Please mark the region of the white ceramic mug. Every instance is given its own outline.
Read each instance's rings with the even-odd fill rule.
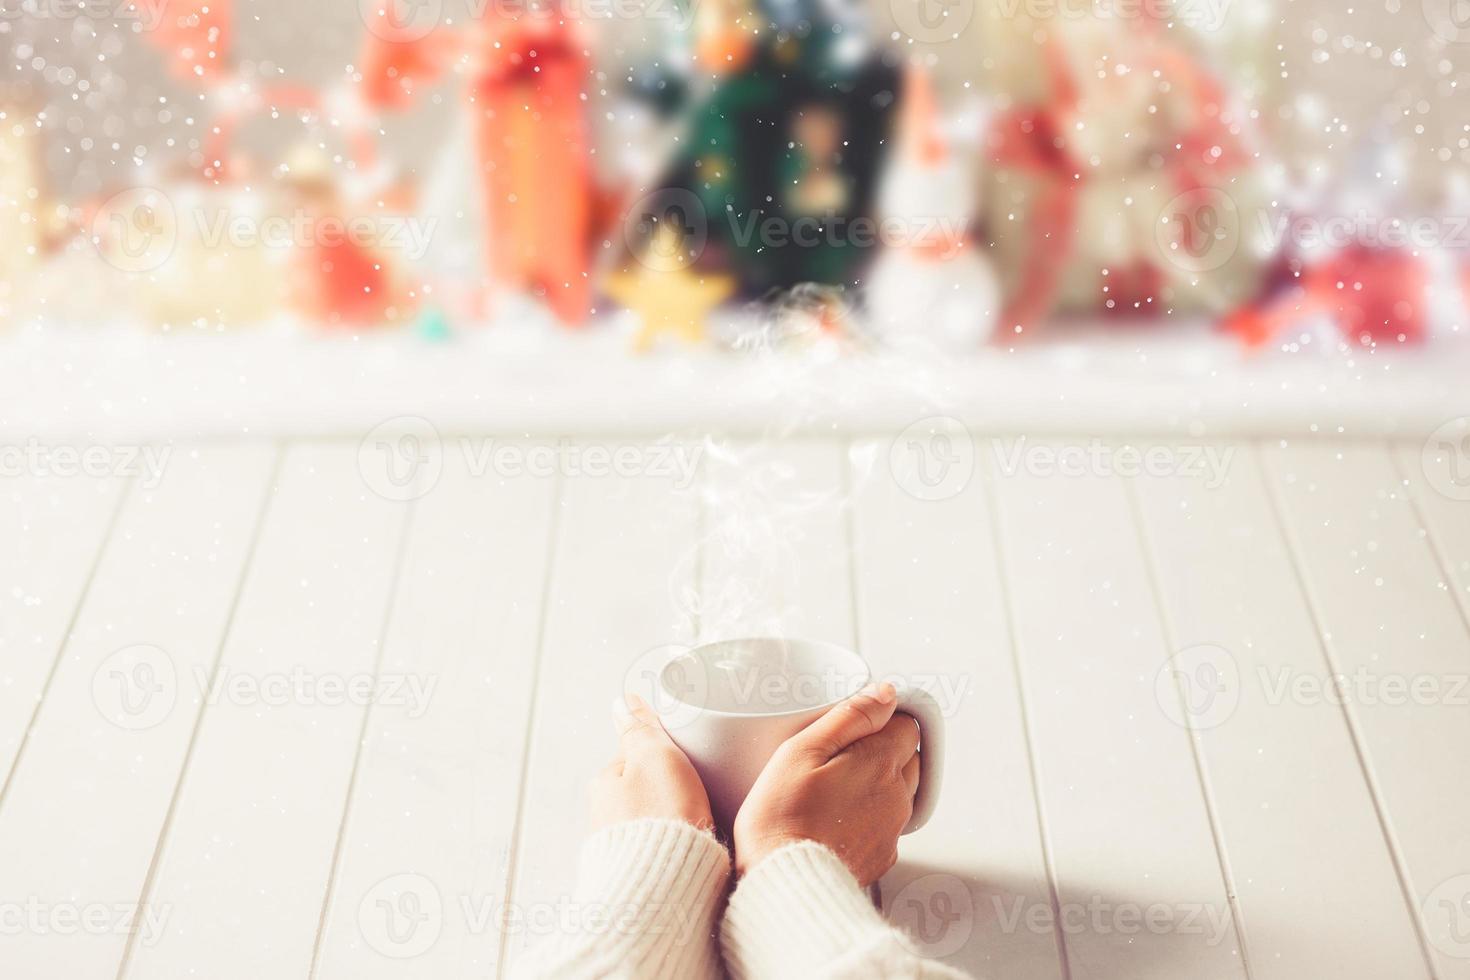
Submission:
[[[871,670],[858,654],[834,643],[778,638],[747,638],[706,644],[671,656],[655,674],[652,705],[671,736],[693,763],[707,790],[717,826],[728,831],[739,808],[767,762],[782,743],[871,681]],[[926,690],[896,684],[899,711],[913,716],[920,728],[920,778],[912,815],[902,833],[915,832],[929,819],[937,802],[942,771],[944,722],[938,702]]]

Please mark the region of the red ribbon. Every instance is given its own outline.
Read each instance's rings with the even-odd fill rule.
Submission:
[[[478,168],[485,190],[486,227],[495,231],[485,239],[491,278],[500,283],[540,293],[565,324],[584,323],[590,310],[591,284],[588,273],[598,205],[591,168],[590,130],[581,99],[589,62],[573,20],[562,10],[526,13],[515,19],[484,17],[468,33],[438,29],[418,41],[400,42],[369,36],[362,58],[364,100],[378,108],[402,108],[411,103],[414,87],[438,82],[446,65],[468,53],[471,68],[466,91],[472,114]]]
[[[1405,249],[1372,248],[1361,244],[1342,249],[1323,262],[1303,268],[1297,263],[1289,268],[1290,285],[1272,290],[1267,297],[1244,306],[1226,318],[1223,328],[1241,338],[1248,347],[1260,347],[1311,316],[1328,315],[1349,341],[1364,346],[1421,342],[1427,337],[1429,271],[1422,259]]]
[[[1028,247],[1002,320],[1008,326],[1025,328],[1043,319],[1054,307],[1061,280],[1076,241],[1079,199],[1086,169],[1064,149],[1063,126],[1078,113],[1079,93],[1061,47],[1054,40],[1042,48],[1051,94],[1050,104],[1016,108],[999,116],[989,137],[991,163],[1035,176],[1039,184],[1028,218]],[[1177,138],[1164,166],[1181,192],[1220,184],[1221,174],[1243,168],[1251,159],[1224,115],[1225,88],[1184,51],[1172,48],[1160,39],[1151,52],[1161,76],[1186,92],[1197,113],[1191,128]],[[1110,269],[1106,292],[1113,301],[1111,312],[1132,314],[1158,293],[1164,283],[1163,271],[1151,262]]]
[[[167,0],[157,8],[162,19],[154,29],[141,32],[152,44],[170,54],[169,68],[177,78],[194,82],[218,79],[233,69],[227,69],[231,59],[233,40],[233,0]],[[128,5],[136,16],[145,16],[148,10],[134,1]]]

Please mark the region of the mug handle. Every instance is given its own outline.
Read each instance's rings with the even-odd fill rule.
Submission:
[[[937,805],[942,779],[944,755],[944,718],[939,704],[933,696],[922,688],[896,684],[897,696],[897,711],[910,715],[918,722],[921,742],[919,754],[920,766],[920,779],[911,816],[901,833],[908,834],[920,829],[931,817]]]

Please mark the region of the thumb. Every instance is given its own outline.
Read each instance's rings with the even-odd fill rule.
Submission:
[[[851,697],[835,706],[790,740],[800,748],[814,752],[830,759],[853,743],[884,728],[896,710],[897,697],[894,687],[886,682],[874,685],[869,685]]]
[[[621,702],[614,702],[614,722],[617,729],[621,745],[625,753],[650,739],[667,740],[667,735],[657,714],[636,694],[627,692]]]

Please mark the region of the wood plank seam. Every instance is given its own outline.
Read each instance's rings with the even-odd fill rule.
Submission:
[[[520,854],[522,830],[525,822],[526,796],[533,739],[537,717],[536,708],[539,694],[547,625],[551,612],[551,593],[556,567],[556,559],[561,531],[561,516],[564,505],[565,478],[559,468],[553,476],[546,546],[547,551],[546,564],[541,591],[541,600],[528,696],[529,700],[515,795],[515,815],[507,850],[508,855],[503,884],[503,909],[510,910],[515,899],[514,889]],[[503,977],[507,967],[507,949],[511,944],[502,939],[496,951],[496,978]]]
[[[1434,526],[1420,500],[1416,486],[1423,486],[1409,479],[1394,448],[1396,444],[1389,440],[1384,447],[1391,466],[1400,481],[1413,514],[1423,531],[1424,537],[1440,569],[1448,590],[1456,597],[1455,605],[1467,634],[1470,635],[1470,596],[1457,586],[1457,578],[1447,550],[1436,537]]]
[[[317,975],[327,922],[336,892],[350,816],[358,785],[362,758],[376,699],[370,697],[362,712],[340,819],[332,853],[307,975],[309,980],[313,980]],[[417,507],[417,499],[410,499],[404,503],[405,509],[393,558],[393,566],[384,605],[371,671],[375,690],[380,677],[394,608],[401,582],[406,555]]]
[[[1430,977],[1438,978],[1419,902],[1415,898],[1415,893],[1402,851],[1388,819],[1378,783],[1363,749],[1362,735],[1347,698],[1342,698],[1339,707],[1382,834]],[[1275,481],[1276,469],[1268,464],[1260,442],[1246,443],[1245,448],[1254,456],[1276,526],[1284,542],[1305,607],[1317,636],[1320,653],[1330,676],[1346,676],[1335,660],[1320,611],[1301,556],[1301,546],[1286,517],[1286,508]]]
[[[1205,810],[1207,822],[1231,912],[1243,970],[1247,980],[1252,977],[1251,964],[1244,920],[1235,885],[1235,875],[1224,843],[1215,797],[1205,761],[1192,728],[1186,727],[1181,730],[1188,743]],[[1167,650],[1172,654],[1180,649],[1180,639],[1166,607],[1159,578],[1158,561],[1143,517],[1140,499],[1133,479],[1123,478],[1124,490],[1142,557],[1149,588]],[[1191,718],[1181,680],[1176,674],[1173,687],[1178,698],[1182,718]]]
[[[843,532],[846,546],[851,615],[851,633],[855,652],[861,653],[861,614],[859,600],[857,558],[857,538],[855,526],[855,488],[852,475],[852,440],[838,440],[840,455],[839,475],[841,500],[844,511]]]
[[[245,585],[252,567],[280,475],[285,452],[281,443],[274,443],[276,449],[245,555],[220,633],[212,664],[208,690],[214,689],[226,646]],[[140,890],[137,908],[146,908],[155,880],[183,786],[192,761],[198,737],[209,702],[209,698],[202,698],[194,722],[172,793]],[[116,975],[117,980],[124,978],[139,931],[133,930],[128,933]]]
[[[989,461],[985,461],[977,468],[976,476],[982,480],[987,518],[991,526],[994,556],[1014,676],[1032,794],[1037,814],[1037,831],[1046,877],[1054,945],[1057,951],[1061,980],[1071,980],[1070,958],[1062,925],[1064,919],[1061,908],[1053,850],[1047,827],[1044,797],[1041,792],[1040,763],[1035,748],[1035,733],[1022,663],[1020,638],[1016,625],[1016,611],[1010,587],[1009,569],[1006,563],[1006,547],[997,489]]]
[[[694,553],[691,573],[698,598],[689,605],[690,627],[694,638],[703,637],[705,614],[703,591],[706,577],[706,565],[711,523],[708,518],[709,502],[707,492],[697,492],[694,513]],[[696,483],[702,483],[703,475],[696,475]]]
[[[0,788],[0,811],[4,806],[16,773],[18,772],[42,709],[93,585],[95,577],[137,478],[131,477],[123,482],[99,543],[94,553],[85,579],[72,609],[25,728],[17,746],[11,765]]]

